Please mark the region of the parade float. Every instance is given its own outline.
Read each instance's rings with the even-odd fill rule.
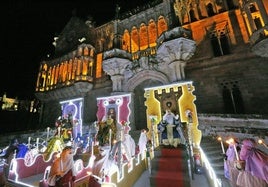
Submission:
[[[196,107],[194,102],[196,98],[193,93],[194,87],[191,81],[187,81],[185,82],[181,82],[168,85],[161,86],[148,88],[145,89],[145,97],[146,99],[145,104],[147,108],[147,126],[149,130],[148,136],[152,139],[154,147],[158,147],[161,140],[158,138],[162,138],[159,133],[158,125],[164,117],[166,112],[169,111],[176,115],[177,115],[178,119],[182,125],[182,129],[184,132],[186,140],[192,146],[193,150],[193,154],[199,154],[198,148],[200,144],[201,140],[201,132],[198,128],[198,120]]]
[[[81,107],[83,103],[81,99],[62,102],[62,115],[55,122],[55,128],[47,128],[47,137],[41,141],[41,137],[29,137],[27,143],[11,143],[7,149],[11,151],[3,151],[3,155],[8,155],[10,161],[8,164],[8,170],[6,176],[7,184],[11,186],[33,186],[38,187],[59,186],[59,182],[63,186],[93,186],[98,187],[103,185],[114,186],[126,186],[126,184],[134,184],[137,179],[146,168],[145,157],[145,149],[141,155],[137,148],[136,143],[130,135],[129,117],[131,112],[129,105],[132,98],[128,95],[98,98],[97,102],[98,104],[97,121],[92,123],[90,132],[82,132],[82,127],[79,127],[82,121]],[[146,143],[146,137],[143,141],[139,142],[144,148]],[[21,154],[22,146],[17,145],[24,145],[23,154]]]
[[[182,125],[181,134],[185,134],[185,139],[177,141],[176,145],[180,144],[189,145],[193,154],[198,154],[198,147],[200,143],[201,134],[198,128],[197,111],[194,103],[195,97],[193,94],[194,88],[191,82],[182,82],[158,87],[146,88],[144,96],[145,100],[147,123],[145,128],[141,129],[139,140],[135,142],[129,133],[132,127],[130,122],[134,115],[131,108],[133,103],[131,94],[116,95],[97,98],[97,106],[96,121],[90,125],[90,132],[83,132],[83,120],[82,109],[84,104],[82,98],[61,102],[62,110],[62,115],[55,121],[55,129],[47,128],[47,136],[41,147],[38,136],[32,139],[38,141],[33,144],[28,141],[27,150],[24,156],[18,158],[15,150],[10,163],[8,175],[8,183],[12,185],[44,187],[57,185],[59,179],[62,186],[91,186],[95,187],[104,186],[115,186],[120,187],[133,186],[143,172],[147,169],[151,170],[150,160],[154,158],[154,150],[162,144],[162,138],[158,126],[162,120],[166,111],[171,111],[176,114],[177,120]]]

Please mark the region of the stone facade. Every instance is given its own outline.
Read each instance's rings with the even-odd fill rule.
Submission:
[[[198,113],[260,114],[265,116],[268,112],[268,73],[267,56],[261,54],[268,50],[266,45],[267,35],[267,21],[268,3],[264,0],[249,1],[225,0],[221,1],[211,0],[195,1],[157,0],[125,13],[118,13],[115,20],[99,26],[95,26],[92,20],[87,20],[83,23],[78,17],[72,18],[55,41],[56,50],[54,58],[47,59],[41,62],[36,89],[36,95],[43,103],[40,125],[45,126],[52,123],[60,114],[60,101],[78,97],[84,97],[84,123],[89,124],[96,119],[96,98],[103,96],[128,92],[133,94],[134,106],[133,116],[135,115],[133,123],[140,127],[146,126],[144,99],[144,88],[188,80],[194,81],[197,109]],[[254,39],[257,31],[262,33],[262,38]],[[249,22],[249,15],[252,18],[253,22]]]

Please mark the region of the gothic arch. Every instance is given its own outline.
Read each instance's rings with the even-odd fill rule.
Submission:
[[[155,80],[162,83],[163,84],[168,84],[169,82],[168,78],[162,73],[155,71],[149,70],[145,70],[136,74],[130,79],[126,82],[124,89],[124,91],[129,92],[133,92],[135,88],[143,82],[147,80]]]

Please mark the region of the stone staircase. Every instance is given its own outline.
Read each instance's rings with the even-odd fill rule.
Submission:
[[[151,168],[150,182],[150,186],[153,187],[160,187],[164,186],[173,187],[190,187],[191,185],[191,180],[189,176],[188,163],[187,161],[188,157],[186,149],[182,147],[178,148],[164,148],[160,146],[156,149],[154,153],[155,153],[154,157],[151,162],[152,170]]]
[[[230,183],[229,183],[228,179],[225,178],[224,173],[224,159],[222,151],[220,142],[214,138],[209,136],[205,137],[202,137],[201,143],[200,145],[209,162],[215,173],[217,178],[221,181],[222,184],[221,187],[231,187]],[[226,146],[225,149],[226,151]]]

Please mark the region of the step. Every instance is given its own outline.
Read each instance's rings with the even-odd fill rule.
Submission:
[[[181,158],[165,158],[161,157],[163,158],[156,158],[151,161],[152,168],[153,170],[157,170],[161,169],[162,172],[162,170],[179,171],[187,171],[188,167],[187,162],[188,161]]]
[[[208,160],[212,162],[222,162],[223,164],[224,159],[222,155],[211,155],[208,157],[207,155]]]
[[[150,181],[151,187],[180,187],[190,187],[191,185],[191,181],[189,177],[190,176],[185,175],[185,172],[168,172],[158,171],[155,175],[151,175],[150,177]]]
[[[202,149],[206,152],[208,151],[219,150],[221,153],[222,151],[220,143],[219,145],[212,143],[209,145],[210,144],[202,145],[204,144],[201,145]]]
[[[206,150],[205,153],[207,156],[214,155],[220,155],[223,159],[222,154],[222,150],[220,149],[216,149],[212,150]]]

